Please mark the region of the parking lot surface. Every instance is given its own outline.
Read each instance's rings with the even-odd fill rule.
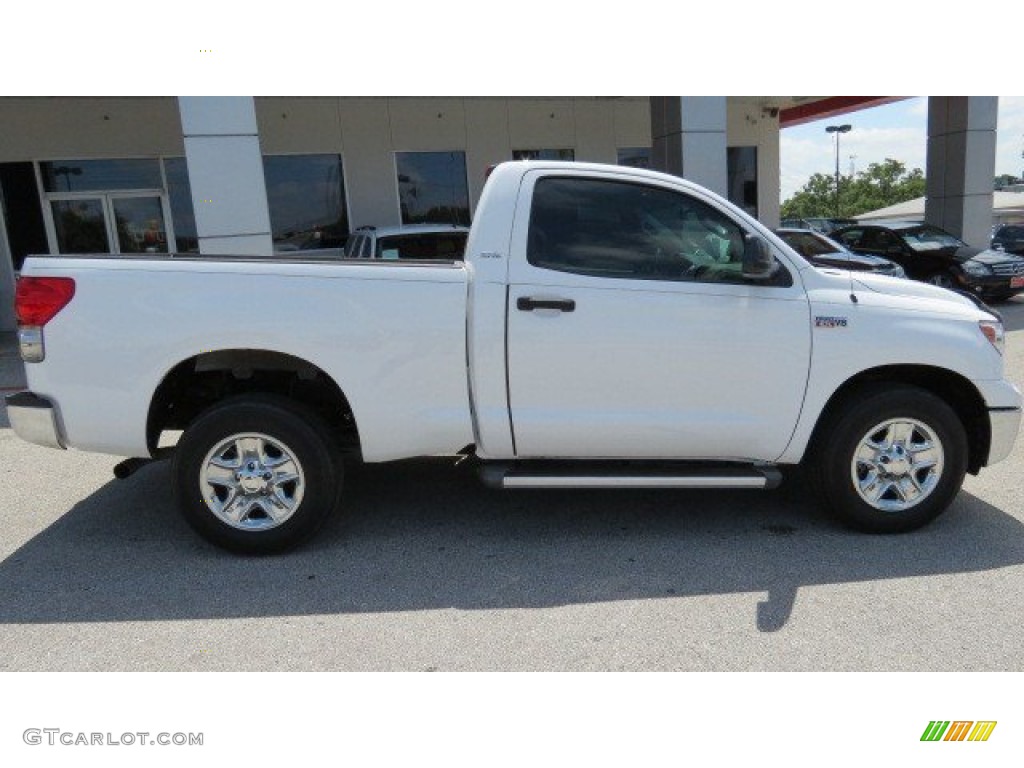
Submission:
[[[869,536],[842,530],[818,511],[796,475],[772,492],[586,491],[494,491],[481,487],[471,466],[437,459],[355,468],[348,473],[343,508],[312,543],[294,553],[266,558],[235,557],[215,549],[190,532],[173,507],[168,463],[152,463],[127,480],[114,481],[111,471],[118,458],[50,450],[18,441],[0,407],[0,531],[0,670],[1020,670],[1024,665],[1020,608],[1024,599],[1024,439],[1009,460],[969,478],[952,508],[924,530],[900,536]],[[1024,298],[1000,305],[1007,326],[1009,379],[1024,383]],[[18,388],[23,374],[8,336],[0,357],[0,387]]]

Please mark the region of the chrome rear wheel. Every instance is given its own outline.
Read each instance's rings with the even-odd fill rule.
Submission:
[[[209,509],[224,523],[242,530],[267,530],[285,523],[297,510],[302,501],[305,485],[304,472],[295,452],[283,442],[263,433],[239,433],[228,437],[210,450],[203,461],[199,479],[200,490]]]

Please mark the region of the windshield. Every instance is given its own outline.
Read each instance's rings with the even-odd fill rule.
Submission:
[[[837,243],[825,237],[803,232],[791,232],[789,233],[779,233],[780,237],[793,249],[806,258],[838,253],[847,253],[846,249]]]
[[[959,248],[966,244],[937,227],[925,226],[900,231],[899,233],[903,240],[915,251],[924,251],[948,248]]]

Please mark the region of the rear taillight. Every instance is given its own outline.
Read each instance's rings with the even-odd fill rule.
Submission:
[[[75,292],[75,284],[73,278],[61,277],[37,277],[25,276],[18,279],[16,290],[15,307],[18,324],[22,326],[43,326],[71,301]]]
[[[15,307],[18,324],[18,332],[20,353],[23,360],[28,363],[42,362],[45,358],[45,348],[43,334],[43,326],[59,313],[73,298],[75,291],[75,284],[73,278],[61,277],[37,277],[25,276],[18,279],[15,298]]]

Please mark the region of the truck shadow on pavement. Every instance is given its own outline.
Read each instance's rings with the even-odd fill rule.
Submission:
[[[611,601],[737,593],[768,593],[755,612],[757,628],[770,633],[787,624],[800,586],[981,571],[1024,563],[1024,524],[964,491],[949,511],[924,530],[899,536],[868,536],[845,531],[823,517],[792,479],[775,492],[583,491],[494,491],[481,486],[472,468],[445,460],[419,460],[357,468],[347,476],[343,507],[312,542],[289,554],[263,558],[231,556],[208,545],[183,524],[169,497],[170,469],[166,462],[149,465],[129,479],[106,484],[0,563],[0,624],[200,619],[405,611],[457,608],[468,610],[543,607]]]

